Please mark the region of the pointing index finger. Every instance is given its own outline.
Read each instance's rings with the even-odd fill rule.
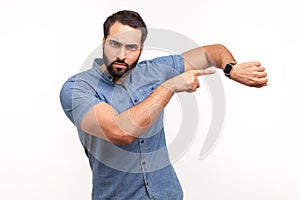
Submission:
[[[217,71],[213,70],[197,70],[197,76],[206,75],[213,74]]]

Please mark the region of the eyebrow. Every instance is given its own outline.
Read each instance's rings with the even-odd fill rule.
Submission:
[[[124,45],[124,43],[122,43],[113,39],[109,39],[109,41],[118,43]],[[126,46],[131,45],[135,45],[139,46],[139,44],[135,43],[127,43],[129,44],[125,43]]]
[[[123,44],[118,41],[111,39],[108,40],[111,42],[113,42]]]

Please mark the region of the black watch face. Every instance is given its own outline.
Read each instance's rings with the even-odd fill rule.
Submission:
[[[232,69],[232,65],[228,64],[227,64],[224,70],[225,75],[226,74],[229,74],[230,73]]]

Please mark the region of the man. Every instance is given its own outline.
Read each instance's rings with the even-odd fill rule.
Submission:
[[[168,156],[163,125],[163,110],[175,92],[195,92],[200,86],[197,76],[215,73],[207,68],[214,65],[218,68],[224,70],[226,76],[245,85],[259,88],[268,85],[265,70],[258,62],[237,63],[230,52],[222,45],[211,45],[193,49],[180,55],[165,56],[146,61],[137,62],[143,50],[143,44],[147,35],[147,27],[138,13],[124,10],[116,13],[108,17],[104,23],[103,54],[103,59],[95,59],[92,69],[79,73],[67,80],[62,89],[60,96],[62,106],[66,114],[78,129],[79,136],[89,160],[93,175],[93,184],[92,199],[183,199],[183,193],[179,182]]]

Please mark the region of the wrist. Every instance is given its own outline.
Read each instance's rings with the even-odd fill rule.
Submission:
[[[227,76],[229,78],[231,78],[231,75],[235,65],[238,63],[235,62],[229,62],[231,63],[227,63],[225,66],[223,71],[226,77]]]
[[[174,95],[175,91],[175,87],[173,83],[172,85],[172,81],[169,80],[165,81],[162,85],[161,83],[161,87],[162,87],[168,90],[168,91],[173,93]]]

